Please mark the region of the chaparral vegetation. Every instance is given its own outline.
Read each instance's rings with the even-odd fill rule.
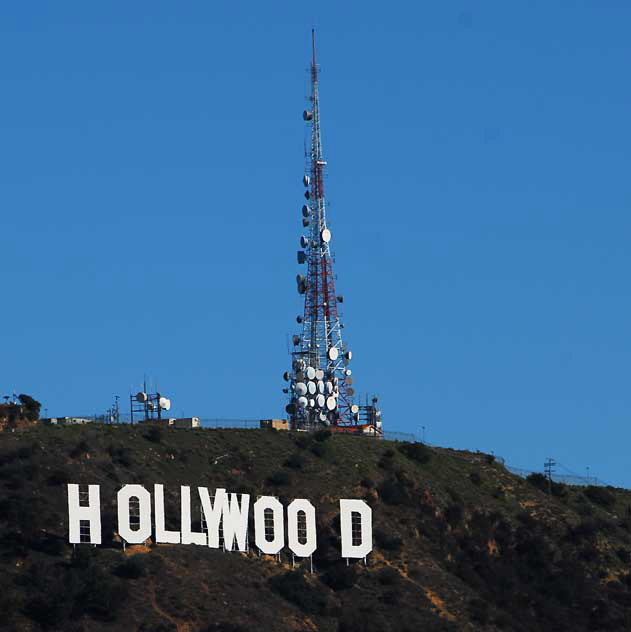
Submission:
[[[631,629],[631,492],[610,488],[549,486],[536,476],[521,480],[485,454],[360,438],[260,430],[153,430],[147,426],[35,427],[0,434],[0,629],[86,631],[113,629],[174,631],[317,630],[336,632],[474,630],[522,632],[546,629],[572,632]],[[250,553],[225,552],[202,546],[157,545],[152,541],[123,549],[116,530],[116,491],[127,483],[164,483],[167,529],[179,529],[179,485],[197,484],[257,495],[276,495],[285,506],[294,498],[310,498],[317,509],[318,546],[312,560],[294,560],[286,549],[279,557],[257,555],[252,542]],[[103,545],[68,545],[67,482],[101,485]],[[374,547],[366,563],[340,560],[339,498],[363,498],[373,509]]]

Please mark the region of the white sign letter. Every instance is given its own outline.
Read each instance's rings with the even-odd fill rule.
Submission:
[[[342,557],[347,558],[364,558],[372,549],[372,510],[363,500],[351,500],[341,499],[340,504],[341,538],[342,546]],[[353,521],[352,514],[359,514],[360,525],[355,524],[355,543],[353,536]]]
[[[135,484],[128,484],[121,488],[117,494],[118,514],[118,532],[121,538],[130,544],[142,544],[151,536],[151,498],[149,493],[143,486]],[[132,530],[130,523],[130,498],[136,498],[138,502],[138,512],[133,512],[134,523],[138,525],[137,530]]]
[[[276,554],[281,551],[284,545],[284,532],[283,507],[279,500],[270,496],[263,496],[256,501],[254,505],[255,541],[257,547],[265,554]],[[273,540],[266,540],[266,531],[265,516],[266,510],[271,510],[273,519]]]
[[[225,489],[220,488],[215,490],[215,499],[214,506],[211,502],[207,487],[198,487],[198,491],[207,528],[208,534],[208,546],[211,548],[219,548],[219,526],[224,505],[226,501],[226,496]]]
[[[237,494],[230,493],[230,500],[226,494],[223,505],[222,518],[224,541],[226,550],[233,551],[233,543],[236,538],[238,551],[247,551],[246,543],[247,535],[249,504],[249,494],[241,494],[241,506],[239,506]]]
[[[155,535],[156,543],[163,543],[176,544],[180,543],[180,532],[166,530],[165,525],[164,491],[163,485],[159,484],[154,484],[154,502],[155,524]]]
[[[181,486],[181,520],[182,544],[186,544],[207,545],[207,537],[205,533],[195,532],[192,531],[191,516],[191,511],[190,486]]]
[[[88,485],[88,506],[81,506],[79,500],[79,484],[68,484],[69,535],[69,542],[74,544],[81,543],[80,521],[89,521],[90,531],[90,544],[101,544],[101,520],[100,497],[100,490],[98,485]]]
[[[287,507],[288,535],[288,546],[295,555],[301,557],[309,557],[316,549],[317,545],[316,526],[315,509],[311,502],[305,499],[296,499]],[[300,511],[304,513],[304,522],[303,527],[306,531],[300,535],[307,539],[304,543],[300,543],[298,520]]]

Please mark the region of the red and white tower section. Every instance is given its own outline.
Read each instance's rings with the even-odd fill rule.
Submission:
[[[304,233],[300,237],[300,249],[297,253],[298,264],[307,267],[296,276],[297,292],[304,297],[304,311],[296,319],[303,332],[293,335],[292,367],[283,375],[288,385],[284,390],[290,397],[286,408],[292,428],[312,430],[322,426],[330,426],[332,430],[382,435],[381,413],[376,407],[377,399],[373,398],[370,404],[355,403],[352,371],[350,367],[352,353],[343,342],[339,308],[344,298],[336,293],[331,252],[332,234],[327,225],[327,212],[325,194],[325,174],[327,165],[322,148],[318,86],[318,69],[315,52],[315,38],[312,32],[311,94],[309,108],[302,113],[310,133],[310,150],[307,156],[306,172],[303,178],[305,202],[302,207],[302,224]]]

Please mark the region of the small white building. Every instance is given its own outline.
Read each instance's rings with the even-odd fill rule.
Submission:
[[[200,421],[199,417],[187,417],[185,418],[177,418],[173,420],[172,426],[176,428],[182,428],[186,429],[199,428],[200,426]]]
[[[58,417],[56,418],[44,418],[40,420],[42,424],[51,425],[82,425],[95,422],[93,418],[75,417]]]

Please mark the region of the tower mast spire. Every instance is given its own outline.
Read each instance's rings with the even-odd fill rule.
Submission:
[[[303,112],[303,119],[307,123],[310,136],[310,147],[307,157],[306,173],[303,178],[305,203],[302,207],[302,224],[305,232],[300,239],[301,250],[297,254],[298,264],[307,264],[306,274],[297,274],[297,291],[304,296],[304,312],[296,320],[302,327],[302,334],[293,335],[292,371],[285,373],[290,401],[286,408],[293,428],[312,429],[320,425],[331,426],[338,430],[361,431],[368,427],[373,434],[381,434],[380,412],[373,406],[359,406],[353,402],[354,392],[349,364],[353,355],[342,342],[342,327],[338,306],[344,298],[336,293],[331,251],[331,230],[327,227],[324,179],[326,163],[324,159],[321,139],[318,70],[316,58],[315,31],[312,29],[312,48],[310,109]]]

